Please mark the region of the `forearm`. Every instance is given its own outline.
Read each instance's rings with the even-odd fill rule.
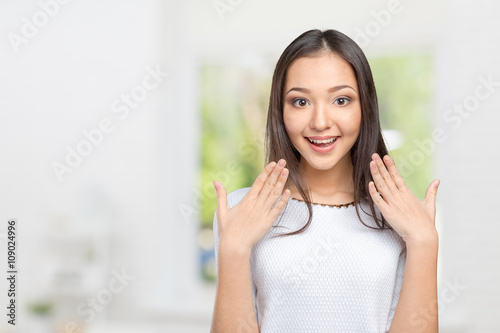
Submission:
[[[220,242],[219,249],[217,287],[214,309],[212,320],[211,333],[240,332],[259,332],[257,321],[254,309],[250,273],[250,251],[237,251],[232,247]]]
[[[407,251],[407,255],[401,290],[398,302],[390,328],[389,333],[406,332],[410,333],[417,332],[438,332],[439,328],[438,323],[437,271],[437,262],[439,241],[437,232],[420,240],[406,241]]]

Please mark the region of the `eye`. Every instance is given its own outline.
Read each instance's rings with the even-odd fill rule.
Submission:
[[[336,104],[340,106],[344,106],[348,104],[350,101],[351,100],[345,97],[340,97],[338,98],[333,102]]]
[[[303,107],[307,105],[308,103],[308,101],[306,99],[302,98],[297,98],[292,101],[292,105],[299,107]],[[298,101],[298,105],[297,103]]]

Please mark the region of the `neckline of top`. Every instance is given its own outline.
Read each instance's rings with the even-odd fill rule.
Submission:
[[[355,201],[351,201],[353,202],[342,204],[325,204],[321,203],[311,202],[311,204],[319,206],[323,206],[333,208],[335,207],[340,209],[341,208],[347,208],[351,206],[354,207],[355,205]],[[295,200],[296,201],[305,203],[305,201],[303,200],[291,197],[291,199]]]

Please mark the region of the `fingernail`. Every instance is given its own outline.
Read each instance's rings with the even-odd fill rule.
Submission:
[[[278,164],[281,168],[282,167],[285,165],[285,161],[282,159],[281,159]]]
[[[438,180],[434,181],[434,187],[437,188],[440,182],[441,181]]]
[[[219,189],[219,185],[218,182],[214,181],[213,184],[213,185],[216,190]]]

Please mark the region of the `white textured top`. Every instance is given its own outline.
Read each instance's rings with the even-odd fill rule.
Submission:
[[[374,230],[363,225],[358,218],[355,206],[335,207],[313,204],[313,218],[308,228],[298,235],[270,238],[270,236],[298,230],[307,223],[308,213],[306,202],[290,199],[274,224],[287,228],[272,228],[251,250],[250,267],[254,307],[260,331],[264,333],[285,332],[289,333],[298,332],[388,332],[399,297],[406,258],[406,246],[401,237],[393,230]],[[227,196],[229,207],[236,205],[251,188],[247,187],[230,192]],[[365,224],[377,227],[373,218],[364,212],[370,213],[369,207],[365,202],[359,212]],[[217,216],[215,211],[213,227],[215,242],[215,262],[217,267],[218,245]],[[375,205],[377,216],[381,219],[381,213]]]

